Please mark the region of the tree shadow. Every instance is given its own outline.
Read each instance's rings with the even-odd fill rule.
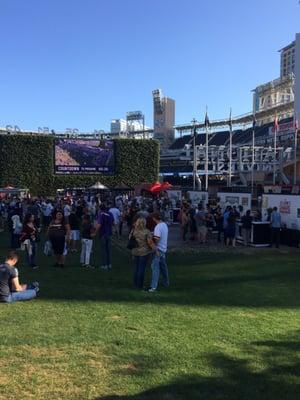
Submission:
[[[298,352],[300,347],[299,336],[300,332],[296,332],[294,336],[286,340],[254,342],[240,355],[247,358],[236,358],[223,353],[214,353],[206,356],[207,362],[216,376],[212,377],[207,377],[200,375],[185,375],[172,381],[168,384],[159,386],[133,395],[115,395],[98,397],[94,400],[191,400],[195,399],[206,400],[299,400],[300,396],[300,357]]]

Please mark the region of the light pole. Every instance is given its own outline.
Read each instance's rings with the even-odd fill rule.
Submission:
[[[197,122],[195,118],[193,118],[192,123],[192,129],[193,147],[193,191],[197,190],[196,189],[196,182],[197,169],[197,165],[196,146],[196,122]]]

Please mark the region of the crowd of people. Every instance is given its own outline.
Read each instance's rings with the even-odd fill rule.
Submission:
[[[236,248],[236,240],[237,236],[242,237],[241,244],[244,246],[249,246],[251,237],[252,226],[252,222],[269,222],[271,229],[271,248],[274,244],[279,248],[281,223],[281,217],[277,207],[268,209],[266,214],[263,216],[259,210],[252,211],[248,209],[245,211],[241,205],[239,207],[228,205],[223,210],[219,204],[214,203],[205,205],[201,203],[196,207],[187,202],[182,202],[178,217],[178,222],[180,223],[182,242],[187,241],[189,234],[189,239],[204,244],[214,239],[215,235],[218,243],[223,243],[227,247],[231,246]]]
[[[169,277],[166,256],[168,245],[169,224],[175,220],[179,225],[182,242],[190,240],[196,243],[206,243],[216,237],[216,241],[225,245],[235,247],[238,228],[245,246],[250,245],[251,226],[253,221],[268,220],[272,229],[272,243],[279,247],[280,230],[281,224],[280,215],[275,206],[263,217],[258,210],[254,213],[249,210],[244,211],[242,207],[228,206],[223,209],[217,203],[193,205],[190,201],[183,200],[175,206],[179,211],[175,219],[171,212],[173,206],[167,197],[131,197],[124,195],[113,198],[87,194],[87,195],[60,196],[55,199],[40,198],[30,199],[8,198],[0,201],[0,230],[8,229],[10,236],[10,251],[5,262],[0,269],[0,300],[9,302],[34,298],[39,288],[37,282],[29,285],[20,285],[18,281],[18,271],[16,267],[19,258],[16,250],[25,250],[28,267],[38,269],[37,248],[42,245],[45,255],[54,257],[54,268],[64,268],[67,254],[79,252],[78,263],[85,268],[99,268],[107,271],[112,269],[112,237],[119,239],[123,237],[128,238],[127,247],[131,253],[134,267],[133,284],[138,289],[145,289],[145,273],[147,265],[151,265],[152,276],[148,291],[156,292],[161,274],[163,286],[169,286]],[[99,259],[93,267],[91,263],[91,255],[94,250],[95,259]],[[94,245],[96,236],[99,241],[100,252]],[[237,229],[237,219],[240,223]]]
[[[115,199],[106,198],[102,200],[100,196],[70,196],[53,200],[41,198],[21,200],[17,198],[3,200],[0,202],[1,230],[7,229],[10,234],[10,248],[15,251],[10,252],[0,270],[0,301],[9,302],[33,298],[38,288],[37,282],[30,285],[19,285],[14,283],[14,279],[18,277],[18,271],[16,267],[19,258],[16,250],[25,250],[28,267],[35,269],[39,268],[37,260],[38,246],[42,243],[44,253],[48,256],[53,255],[55,268],[64,268],[67,252],[80,252],[79,262],[83,268],[99,268],[103,270],[112,270],[112,237],[120,238],[124,233],[126,225],[127,229],[128,243],[127,247],[131,251],[134,265],[134,286],[138,289],[144,289],[145,271],[147,264],[151,264],[152,275],[151,284],[147,289],[150,293],[156,291],[161,273],[163,280],[163,285],[167,287],[169,283],[168,270],[166,259],[168,236],[168,226],[163,220],[163,216],[152,201],[150,208],[144,204],[140,206],[135,199],[130,200],[127,196],[120,196]],[[90,262],[95,237],[99,238],[101,261],[93,267]],[[96,257],[99,252],[95,249]],[[19,296],[12,295],[19,292]]]

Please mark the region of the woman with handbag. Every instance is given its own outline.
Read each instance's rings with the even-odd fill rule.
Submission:
[[[151,232],[146,228],[146,222],[145,218],[138,218],[135,223],[131,232],[130,231],[128,247],[131,251],[133,257],[134,263],[134,286],[138,289],[142,289],[144,285],[145,270],[151,253],[152,253],[155,246],[154,245]]]
[[[28,213],[24,219],[22,231],[20,238],[20,241],[25,248],[27,255],[28,265],[34,269],[38,268],[36,261],[37,248],[38,236],[38,229],[35,222],[35,218],[34,214]]]

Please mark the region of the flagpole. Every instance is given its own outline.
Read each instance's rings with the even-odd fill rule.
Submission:
[[[231,112],[231,108],[230,111],[230,129],[229,146],[229,187],[231,187],[232,177],[232,129]]]
[[[295,130],[294,139],[294,180],[293,182],[295,186],[297,183],[297,147],[298,123],[297,116],[294,112],[294,126]]]
[[[253,196],[254,188],[254,173],[255,155],[255,113],[253,117],[252,135],[252,163],[251,180],[251,192]]]
[[[196,159],[197,161],[196,152],[196,137],[195,126],[196,122],[195,117],[192,121],[193,125],[192,131],[193,137],[193,191],[197,190],[196,189],[196,176],[197,170]]]
[[[208,191],[208,131],[207,114],[207,106],[206,109],[206,120],[205,124],[206,132],[206,149],[205,166],[205,190]]]
[[[274,128],[275,129],[274,138],[274,156],[273,173],[273,184],[275,187],[276,183],[276,159],[277,141],[277,125],[278,123],[277,116],[276,114]]]

